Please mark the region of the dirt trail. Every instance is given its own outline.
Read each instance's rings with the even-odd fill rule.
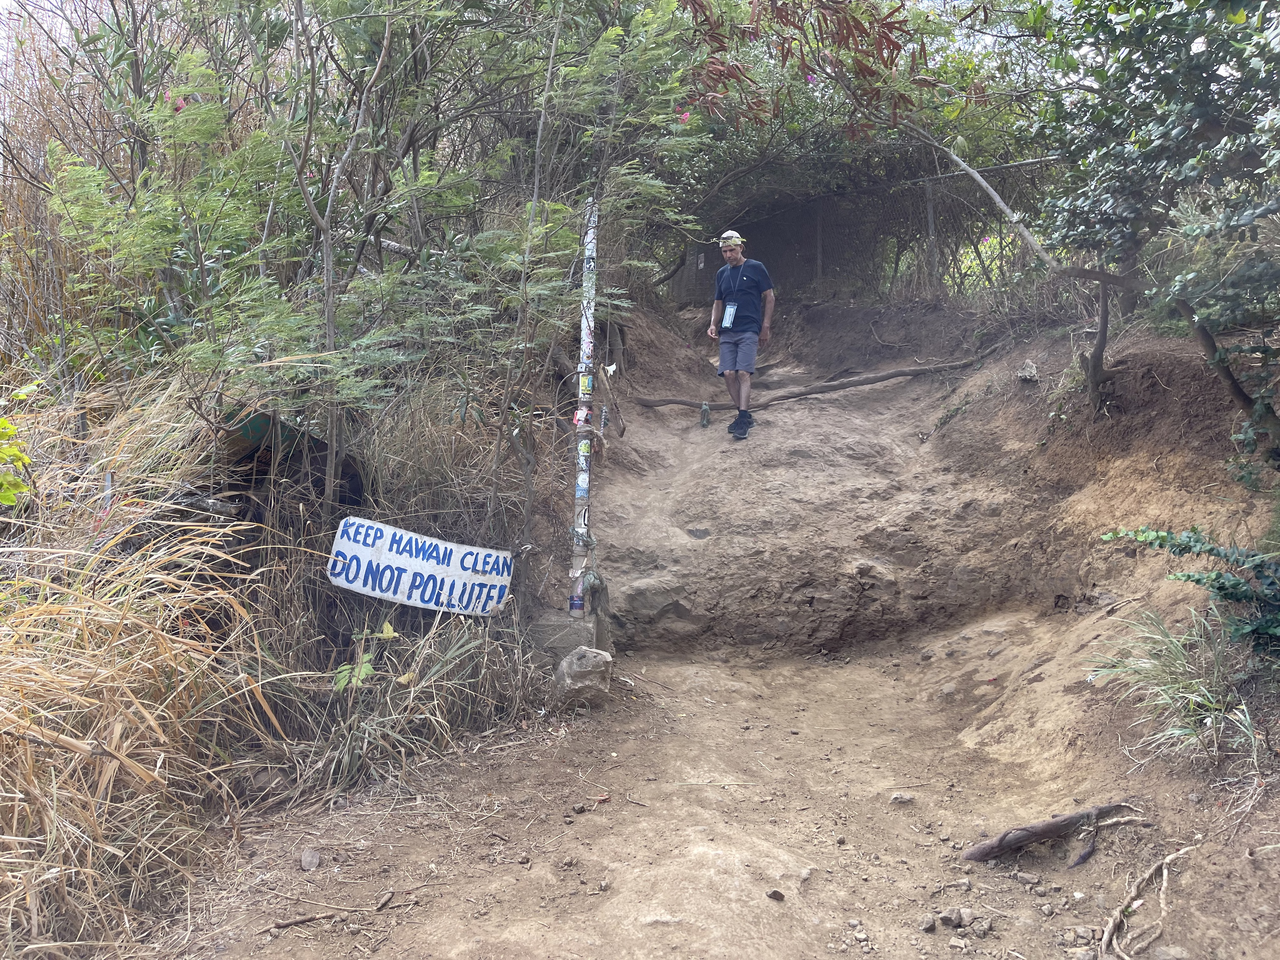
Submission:
[[[1165,932],[1148,957],[1277,957],[1276,860],[1244,860],[1273,819],[1225,830],[1220,801],[1198,780],[1153,764],[1133,768],[1115,745],[1129,718],[1087,680],[1091,643],[1117,630],[1109,615],[1127,600],[1167,601],[1158,561],[1136,561],[1092,545],[1106,525],[1160,518],[1174,524],[1205,505],[1195,495],[1217,450],[1152,464],[1138,443],[1125,442],[1125,458],[1051,437],[1076,469],[1066,479],[1031,456],[1043,447],[1007,368],[994,367],[959,381],[902,381],[763,410],[747,442],[733,442],[722,418],[705,430],[691,411],[629,411],[627,442],[612,444],[593,512],[620,642],[615,702],[600,713],[553,719],[475,739],[456,759],[423,766],[420,777],[319,815],[286,817],[250,826],[233,852],[237,868],[197,900],[189,956],[358,957],[374,951],[405,957],[813,957],[844,953],[900,957],[965,953],[1033,960],[1071,956],[1093,944],[1131,877],[1186,843],[1202,844],[1171,882]],[[1105,830],[1092,860],[1069,870],[1083,843],[1073,839],[995,866],[960,861],[963,846],[1012,826],[1118,799],[1141,806],[1149,822]],[[671,346],[649,382],[710,399],[718,387],[697,349]],[[1234,490],[1192,520],[1228,532],[1266,524],[1250,497]],[[796,351],[759,379],[780,387],[836,373]],[[988,420],[961,413],[947,435],[920,441],[946,411],[971,405]],[[957,931],[935,918],[956,907],[982,919]],[[336,915],[268,934],[271,923],[326,912]],[[1150,895],[1134,922],[1155,920],[1160,907]],[[305,848],[320,853],[316,870],[298,868]],[[846,344],[830,365],[848,365]]]

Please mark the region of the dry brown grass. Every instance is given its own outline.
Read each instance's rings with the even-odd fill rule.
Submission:
[[[210,857],[209,824],[235,824],[245,808],[403,776],[422,753],[451,747],[456,731],[487,728],[522,711],[541,683],[517,637],[514,613],[489,622],[392,607],[330,587],[323,569],[333,527],[323,521],[316,489],[287,471],[250,482],[226,462],[211,431],[184,401],[181,380],[157,374],[100,394],[86,438],[76,439],[81,411],[53,406],[18,419],[34,461],[32,494],[3,527],[0,650],[0,910],[5,954],[52,956],[122,950],[180,921],[165,918],[195,864]],[[441,391],[423,390],[403,398],[401,416],[384,418],[366,441],[386,470],[376,485],[380,495],[358,512],[438,536],[505,544],[523,525],[525,475],[505,449],[495,472],[493,427],[452,423]],[[562,480],[537,475],[533,507],[562,493]],[[368,665],[359,683],[334,683],[342,667]]]

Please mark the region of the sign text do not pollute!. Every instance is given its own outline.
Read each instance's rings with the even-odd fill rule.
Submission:
[[[486,616],[501,608],[510,591],[513,562],[511,553],[450,543],[353,516],[340,521],[328,562],[328,577],[335,585],[367,595],[423,608]]]

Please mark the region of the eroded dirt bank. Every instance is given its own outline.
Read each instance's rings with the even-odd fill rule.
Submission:
[[[231,851],[237,867],[192,902],[196,929],[181,950],[193,956],[630,957],[814,957],[843,953],[904,957],[966,953],[1037,960],[1088,950],[1133,877],[1181,846],[1201,844],[1172,876],[1163,934],[1147,956],[1264,958],[1276,955],[1278,860],[1243,856],[1278,827],[1265,806],[1246,823],[1225,815],[1232,797],[1158,763],[1135,767],[1117,748],[1130,716],[1087,679],[1095,643],[1121,631],[1111,616],[1143,605],[1173,610],[1195,595],[1162,580],[1166,561],[1099,544],[1097,534],[1118,523],[1196,524],[1242,541],[1266,529],[1267,509],[1223,475],[1225,405],[1176,344],[1134,343],[1115,418],[1097,423],[1073,410],[1073,393],[1049,396],[1069,362],[1070,340],[1045,340],[955,379],[904,380],[766,409],[745,444],[727,436],[724,415],[704,430],[691,410],[626,407],[628,434],[609,449],[593,514],[620,643],[615,703],[597,714],[547,719],[475,739],[455,760],[422,767],[420,777],[330,811],[252,823]],[[838,374],[853,366],[903,366],[921,319],[848,312],[842,328],[818,310],[807,323],[794,316],[788,347],[759,379],[778,388]],[[1034,849],[997,867],[960,861],[965,845],[1011,826],[1117,799],[1139,806],[1147,822],[1106,830],[1092,859],[1071,870],[1080,841]],[[706,358],[676,319],[631,330],[636,393],[720,398]],[[982,920],[961,930],[943,928],[937,915],[958,908]],[[1042,380],[1026,384],[1013,374],[1032,358]],[[1160,915],[1153,895],[1134,922]],[[299,868],[305,849],[320,856],[315,870]],[[270,934],[274,922],[318,917]],[[812,345],[821,320],[830,349]]]
[[[594,514],[614,616],[623,644],[699,640],[816,650],[918,634],[1014,605],[1047,614],[1095,607],[1136,576],[1137,590],[1155,589],[1164,568],[1149,556],[1133,561],[1097,538],[1118,524],[1198,525],[1228,540],[1248,541],[1267,530],[1268,510],[1225,475],[1232,410],[1187,344],[1149,339],[1130,345],[1113,416],[1094,420],[1070,385],[1075,374],[1068,331],[951,375],[898,380],[773,406],[759,412],[751,438],[740,444],[726,438],[724,413],[703,430],[695,411],[675,406],[632,412],[624,444],[615,443]],[[782,321],[788,342],[767,352],[756,396],[870,370],[932,362],[942,342],[962,356],[961,318],[931,308],[914,314],[848,309],[838,326],[828,305]],[[675,360],[636,372],[636,394],[722,399],[706,346],[650,322],[633,336],[645,356],[672,356]],[[1016,373],[1031,360],[1038,379],[1024,382]],[[690,332],[701,326],[692,312],[681,319]]]

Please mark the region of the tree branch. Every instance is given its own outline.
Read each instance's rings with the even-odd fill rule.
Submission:
[[[1209,365],[1226,387],[1232,400],[1240,411],[1256,418],[1259,425],[1275,440],[1280,440],[1280,420],[1271,404],[1264,399],[1255,399],[1241,385],[1218,346],[1212,332],[1200,322],[1190,304],[1181,297],[1174,301],[1177,308],[1189,325]]]
[[[999,344],[970,359],[923,367],[901,368],[863,376],[814,385],[778,394],[754,405],[754,409],[762,409],[773,404],[801,398],[835,392],[853,387],[871,385],[889,380],[964,368],[978,362],[993,353]],[[701,409],[703,401],[668,398],[657,399],[641,397],[633,397],[634,402],[641,406],[652,407],[675,405]],[[737,409],[731,401],[706,404],[713,411]]]

